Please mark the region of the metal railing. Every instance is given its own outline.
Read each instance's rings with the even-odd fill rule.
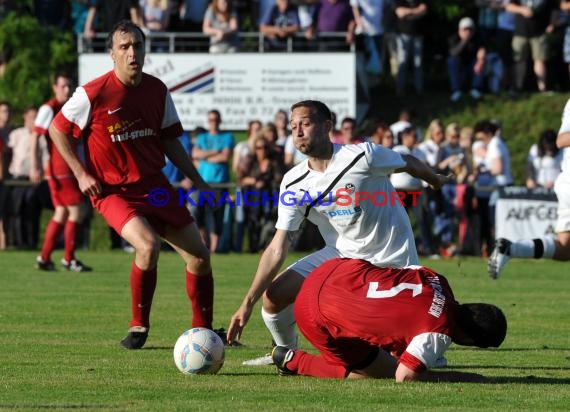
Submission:
[[[162,53],[208,53],[210,37],[200,33],[174,32],[164,32],[156,33],[147,33],[145,48],[147,53],[153,52]],[[316,52],[320,51],[355,52],[355,43],[349,44],[345,43],[346,32],[322,32],[312,39],[306,39],[303,33],[297,33],[286,38],[286,48],[281,52]],[[238,52],[254,52],[261,53],[271,51],[267,44],[268,39],[260,32],[239,32],[240,46]],[[106,44],[107,33],[97,33],[92,39],[81,36],[77,38],[77,50],[79,54],[86,53],[102,53],[107,52],[105,42]]]

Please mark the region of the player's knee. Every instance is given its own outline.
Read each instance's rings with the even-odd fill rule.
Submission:
[[[269,313],[277,313],[284,309],[292,303],[294,302],[294,297],[289,296],[289,294],[284,292],[282,288],[276,287],[276,285],[271,285],[266,291],[263,297],[263,308]]]
[[[157,262],[160,249],[161,245],[159,239],[155,237],[150,237],[147,239],[145,239],[136,245],[136,250],[137,256],[151,263]]]

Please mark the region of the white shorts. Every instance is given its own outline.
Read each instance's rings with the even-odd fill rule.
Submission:
[[[554,188],[558,201],[557,216],[557,220],[555,228],[555,233],[566,232],[570,232],[570,173],[566,172],[562,172],[555,181]]]
[[[305,278],[315,269],[323,263],[329,260],[334,258],[343,257],[339,251],[335,248],[330,246],[325,246],[325,247],[297,261],[288,267],[287,270],[290,269],[298,273]]]

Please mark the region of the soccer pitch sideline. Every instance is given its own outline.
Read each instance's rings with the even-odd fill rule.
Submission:
[[[477,258],[422,262],[447,276],[459,302],[484,302],[496,304],[504,310],[509,324],[507,338],[500,349],[485,350],[452,345],[446,355],[451,369],[477,373],[493,378],[493,383],[422,383],[396,384],[391,380],[324,380],[296,377],[279,377],[273,367],[250,367],[240,365],[244,360],[264,354],[269,350],[270,338],[263,325],[257,305],[242,338],[243,348],[227,348],[225,364],[217,376],[185,376],[175,368],[171,349],[180,333],[189,328],[190,310],[185,291],[182,260],[174,253],[164,252],[160,256],[158,284],[153,307],[151,333],[143,350],[126,351],[118,345],[127,330],[130,314],[129,270],[132,257],[121,252],[81,252],[79,257],[96,270],[91,273],[39,272],[33,268],[35,252],[0,252],[0,409],[32,410],[36,409],[69,410],[223,410],[249,411],[254,410],[393,410],[397,408],[464,410],[570,410],[570,264],[526,260],[512,260],[499,281],[491,281],[485,271],[486,261]],[[230,317],[238,306],[256,268],[258,255],[217,255],[213,257],[216,296],[214,326],[227,328]],[[56,250],[53,258],[59,260],[61,252]]]

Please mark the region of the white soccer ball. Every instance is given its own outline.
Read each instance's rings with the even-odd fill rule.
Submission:
[[[224,344],[219,336],[210,329],[200,327],[185,331],[178,339],[174,347],[173,355],[176,366],[183,374],[216,374],[224,364],[225,352]]]

